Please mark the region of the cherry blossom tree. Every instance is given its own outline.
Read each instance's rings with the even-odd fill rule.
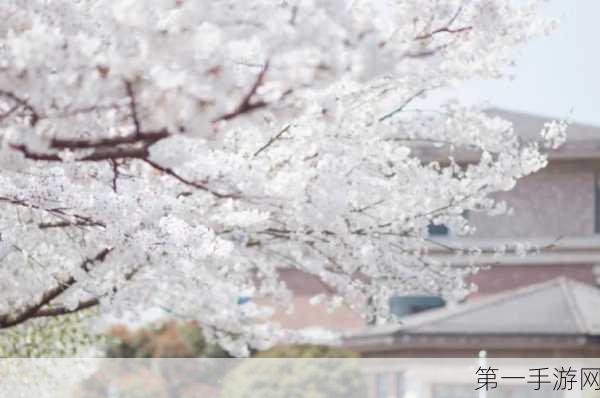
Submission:
[[[158,0],[150,2],[130,0],[3,0],[0,4],[0,232],[0,328],[7,330],[43,318],[65,316],[94,307],[102,314],[140,313],[149,308],[163,308],[171,314],[200,321],[209,336],[239,355],[251,347],[260,347],[294,336],[267,322],[272,306],[289,306],[292,296],[277,270],[292,267],[317,277],[336,294],[327,300],[330,306],[347,305],[368,317],[386,318],[389,295],[423,289],[449,294],[465,291],[462,271],[427,256],[431,243],[426,227],[444,223],[459,236],[474,232],[463,212],[501,213],[506,207],[489,195],[511,189],[518,179],[542,168],[547,163],[542,145],[522,142],[509,122],[452,101],[430,110],[419,106],[420,99],[441,89],[457,88],[464,80],[500,78],[513,61],[514,51],[532,38],[547,33],[553,23],[538,18],[538,1],[480,0],[219,0]],[[539,138],[554,147],[564,141],[565,124],[548,124]],[[477,160],[466,165],[455,159],[462,150],[476,155]],[[248,304],[238,305],[241,296],[254,298]]]

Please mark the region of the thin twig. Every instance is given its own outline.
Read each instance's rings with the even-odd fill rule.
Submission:
[[[129,98],[130,116],[134,124],[135,131],[135,135],[138,136],[141,132],[141,127],[140,122],[138,116],[136,101],[134,92],[132,84],[130,81],[125,81],[125,86],[127,95]]]
[[[7,314],[0,315],[0,330],[18,325],[34,317],[38,311],[65,292],[76,283],[76,279],[72,276],[71,277],[59,284],[55,287],[44,292],[41,297],[37,302],[26,307],[16,314],[7,313]],[[85,272],[90,272],[90,266],[99,262],[104,262],[109,253],[114,249],[111,248],[105,248],[98,253],[95,257],[86,259],[82,262],[81,267]]]
[[[195,188],[204,191],[208,192],[221,199],[226,198],[238,198],[241,196],[236,193],[220,193],[209,188],[205,184],[193,181],[183,177],[170,168],[162,166],[155,162],[146,158],[141,160],[153,168],[166,174],[174,178],[184,184]]]
[[[253,157],[257,157],[260,153],[264,151],[268,148],[284,134],[290,130],[291,126],[292,125],[288,124],[278,133],[274,136],[269,139],[269,141],[260,148],[254,153]]]
[[[248,113],[257,109],[267,106],[267,103],[261,100],[253,101],[259,87],[263,84],[264,78],[269,67],[269,61],[267,61],[261,71],[258,75],[253,85],[246,95],[245,95],[240,103],[234,110],[219,117],[213,120],[213,124],[221,121],[227,121],[235,118],[245,113]]]
[[[406,99],[399,107],[378,119],[379,122],[382,122],[392,117],[398,113],[400,112],[414,100],[425,93],[427,89],[423,88],[417,92]]]

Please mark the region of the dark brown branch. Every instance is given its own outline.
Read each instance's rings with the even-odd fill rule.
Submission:
[[[59,208],[44,208],[21,199],[0,196],[0,202],[2,202],[26,208],[42,211],[50,214],[61,219],[62,221],[54,224],[50,223],[42,223],[38,225],[41,229],[57,227],[80,226],[91,226],[106,227],[106,224],[100,221],[95,220],[91,217],[78,214],[70,214]],[[73,218],[77,221],[70,221],[69,218]]]
[[[69,309],[63,306],[44,309],[41,309],[35,313],[32,317],[33,318],[52,317],[72,314],[89,308],[99,305],[99,299],[95,298],[79,302],[75,308]]]
[[[458,28],[451,28],[451,27],[460,15],[463,9],[462,5],[461,5],[445,26],[441,28],[435,30],[431,32],[422,34],[415,37],[415,40],[425,40],[431,38],[435,35],[441,33],[448,33],[452,34],[459,33],[471,30],[473,26],[469,26]]]
[[[113,180],[113,189],[116,190],[116,177],[118,177],[118,165],[117,160],[128,159],[137,159],[143,161],[155,169],[172,177],[184,184],[210,193],[219,198],[240,198],[239,193],[221,193],[211,189],[203,183],[190,180],[183,177],[170,168],[161,165],[149,159],[149,147],[157,142],[170,136],[167,129],[153,132],[141,132],[137,135],[113,137],[95,140],[81,139],[53,139],[50,143],[50,148],[56,150],[74,150],[95,149],[92,153],[75,160],[79,162],[101,161],[106,160],[111,162],[115,176]],[[62,162],[63,160],[58,154],[34,152],[30,150],[23,144],[10,144],[11,148],[22,153],[25,158],[38,161]]]
[[[149,155],[148,149],[145,147],[131,149],[127,148],[123,149],[119,148],[112,150],[98,150],[89,155],[75,160],[79,162],[94,162],[106,160],[127,159],[143,159]],[[17,145],[13,144],[8,144],[12,149],[21,152],[26,159],[39,161],[56,162],[63,162],[63,160],[58,154],[43,153],[30,151],[26,146],[21,144]]]
[[[95,161],[124,159],[128,158],[135,159],[145,158],[149,155],[148,148],[157,142],[170,136],[170,133],[166,130],[142,132],[136,135],[123,136],[104,138],[95,140],[81,139],[63,139],[55,138],[50,141],[49,148],[56,150],[73,150],[96,149],[93,153],[76,160],[79,161]],[[23,144],[10,144],[11,148],[22,153],[27,159],[39,161],[43,161],[62,162],[63,160],[58,154],[52,153],[44,153],[31,151]]]
[[[219,198],[238,198],[241,196],[236,193],[220,193],[213,190],[208,187],[204,184],[199,182],[192,181],[183,177],[170,168],[166,167],[160,165],[155,162],[145,158],[143,161],[154,169],[166,174],[170,176],[184,184],[195,188],[204,191],[208,192]]]
[[[52,138],[49,143],[49,149],[55,151],[69,150],[73,151],[93,149],[92,153],[76,158],[75,162],[93,162],[109,160],[113,171],[112,189],[116,192],[117,186],[119,160],[128,159],[137,159],[143,161],[155,169],[172,177],[184,184],[210,193],[219,198],[240,198],[240,193],[221,193],[211,189],[203,183],[190,180],[183,177],[170,168],[159,165],[149,159],[149,148],[159,141],[172,136],[166,128],[158,131],[142,131],[134,92],[131,82],[125,81],[125,87],[129,100],[130,116],[133,120],[135,131],[132,135],[94,139],[74,138],[70,139],[60,138]],[[240,104],[234,111],[219,118],[215,121],[228,120],[266,105],[263,101],[255,101],[254,97],[263,80],[269,66],[268,61],[257,77],[249,92],[245,95]],[[10,148],[21,153],[27,159],[38,161],[55,162],[64,162],[63,158],[58,153],[48,152],[37,152],[30,149],[24,144],[11,143]],[[26,102],[10,93],[0,91],[0,95],[4,94],[28,109],[30,109],[35,123],[39,119],[39,115]],[[96,223],[83,222],[70,223],[41,224],[40,228],[53,228],[71,225],[88,226]],[[93,110],[93,107],[82,111]]]
[[[79,312],[83,310],[91,308],[96,306],[100,304],[100,298],[90,298],[90,299],[81,301],[73,308],[67,308],[63,306],[59,306],[55,307],[41,309],[34,314],[32,318],[50,317],[67,315]],[[140,267],[134,269],[125,275],[125,281],[130,281],[133,277],[139,271]],[[111,292],[116,293],[118,289],[114,286]]]
[[[71,222],[67,221],[63,221],[52,223],[39,223],[38,226],[39,229],[65,228],[68,227],[106,227],[104,223],[89,221],[82,220],[80,221]]]
[[[21,152],[26,159],[40,161],[61,162],[62,158],[55,154],[44,153],[34,152],[30,151],[24,144],[9,144],[9,147],[14,150]]]
[[[117,184],[118,178],[120,174],[119,169],[119,165],[116,160],[110,158],[109,162],[111,166],[113,173],[112,184],[112,188],[115,193],[117,192]]]
[[[93,149],[105,147],[109,148],[121,145],[143,144],[150,145],[168,137],[172,135],[165,129],[157,131],[142,132],[137,135],[120,136],[105,138],[95,140],[79,139],[61,139],[55,138],[50,141],[50,148],[60,150],[69,149],[73,150],[78,149]]]
[[[241,115],[267,106],[267,103],[261,100],[253,101],[255,95],[259,87],[263,84],[264,78],[269,67],[269,61],[267,61],[261,71],[258,75],[253,85],[247,94],[243,98],[241,102],[236,109],[213,120],[213,124],[222,121],[227,121],[235,118]]]
[[[468,27],[463,27],[454,29],[447,27],[440,28],[428,33],[420,35],[415,37],[416,40],[423,40],[428,39],[434,36],[435,35],[443,32],[448,33],[452,33],[452,34],[464,32],[471,30],[474,27],[470,26],[466,26]]]
[[[16,104],[11,107],[11,108],[1,115],[0,116],[0,121],[4,120],[7,118],[17,110],[21,106],[18,104]]]
[[[135,131],[135,135],[138,136],[141,132],[141,127],[139,119],[137,110],[137,106],[134,92],[131,81],[125,81],[125,86],[127,95],[129,98],[130,116],[134,124]]]
[[[8,98],[26,110],[29,114],[29,122],[30,126],[35,126],[40,118],[39,114],[33,106],[26,100],[18,96],[11,92],[3,90],[0,90],[0,95]]]
[[[77,282],[73,276],[72,276],[65,281],[43,293],[41,297],[37,302],[26,307],[16,314],[6,314],[0,315],[0,329],[3,329],[15,326],[23,323],[30,319],[35,317],[37,312],[42,308],[61,295]],[[89,272],[92,265],[99,262],[104,262],[109,253],[112,251],[112,248],[105,248],[98,253],[95,257],[86,259],[82,262],[81,267],[84,271]]]
[[[78,161],[87,162],[94,162],[106,160],[133,159],[143,159],[149,156],[148,146],[141,146],[143,147],[125,148],[118,147],[115,149],[99,149],[95,151],[91,154],[78,159]]]

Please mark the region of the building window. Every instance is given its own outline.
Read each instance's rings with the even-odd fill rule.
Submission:
[[[390,298],[389,303],[390,312],[397,317],[401,317],[433,309],[442,307],[446,304],[444,299],[440,297],[427,295],[404,295],[402,296],[394,296]]]
[[[405,380],[403,372],[399,372],[395,373],[379,373],[375,374],[375,398],[403,398],[405,393]]]
[[[447,236],[449,232],[449,230],[445,225],[441,224],[439,225],[429,224],[428,229],[428,234],[431,236]]]
[[[390,374],[386,373],[379,373],[375,375],[375,398],[391,398]]]
[[[403,372],[400,372],[396,373],[396,397],[399,398],[403,398],[405,394],[405,376]]]
[[[447,236],[451,233],[450,232],[449,228],[444,224],[437,224],[437,225],[432,222],[428,226],[428,234],[431,236]],[[467,220],[469,220],[469,212],[468,210],[464,210],[462,214],[462,217]]]

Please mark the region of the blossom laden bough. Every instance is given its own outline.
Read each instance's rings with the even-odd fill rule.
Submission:
[[[473,233],[464,211],[497,213],[504,208],[489,195],[512,188],[518,179],[545,166],[546,157],[535,144],[523,144],[509,123],[476,110],[449,103],[434,111],[417,108],[420,97],[471,78],[497,78],[511,61],[512,50],[546,31],[551,24],[537,19],[537,3],[498,0],[366,1],[299,0],[278,2],[265,0],[204,2],[192,0],[164,0],[148,3],[130,0],[30,1],[5,0],[0,4],[2,72],[0,76],[0,224],[3,246],[0,273],[0,327],[6,328],[45,316],[59,316],[97,305],[103,313],[137,312],[156,307],[200,322],[211,335],[237,354],[294,336],[267,323],[271,312],[263,298],[285,307],[293,296],[279,277],[278,269],[292,267],[320,278],[345,303],[368,317],[386,317],[388,296],[423,288],[448,294],[464,291],[463,272],[428,257],[428,224],[441,222],[461,234]],[[543,136],[558,146],[565,131],[549,125]],[[479,160],[466,165],[453,156],[463,149],[476,152]],[[444,160],[431,155],[431,147],[449,149]],[[242,306],[237,302],[240,296],[260,297]]]

